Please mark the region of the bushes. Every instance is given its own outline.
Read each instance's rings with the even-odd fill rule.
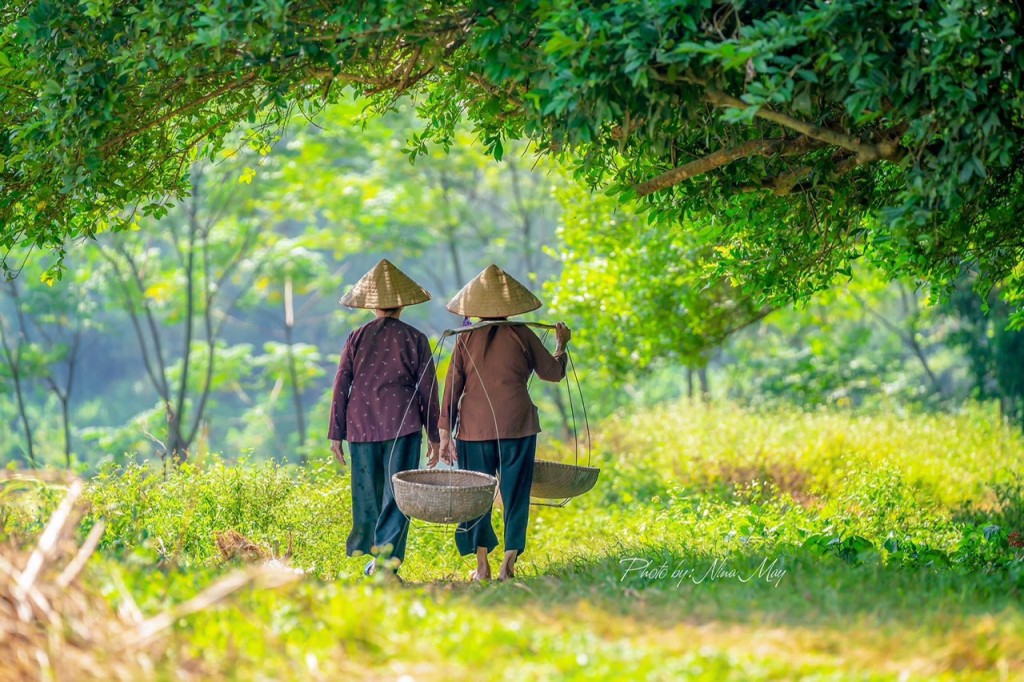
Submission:
[[[323,576],[337,576],[351,517],[347,475],[340,475],[332,460],[322,459],[306,467],[284,466],[272,461],[227,463],[217,459],[204,466],[188,463],[162,471],[145,463],[107,467],[97,476],[89,490],[93,516],[102,516],[109,523],[102,547],[117,552],[144,546],[155,550],[163,562],[208,563],[218,559],[214,533],[233,529],[280,557],[292,549],[292,563]]]
[[[975,528],[1001,524],[1003,543],[1021,514],[1012,472],[1024,467],[1024,442],[1012,431],[992,428],[986,414],[972,410],[955,417],[853,416],[830,412],[751,413],[733,407],[697,408],[684,403],[606,422],[595,439],[596,464],[604,469],[595,490],[560,509],[534,507],[527,566],[541,573],[582,553],[592,557],[621,548],[629,537],[646,546],[684,547],[711,555],[755,547],[770,550],[777,546],[803,547],[818,555],[838,554],[847,559],[866,549],[860,537],[884,560],[894,554],[902,565],[913,552],[889,550],[893,542],[903,548],[917,546],[945,554],[953,565],[992,565],[990,538],[968,543]],[[103,516],[109,524],[103,547],[115,552],[147,546],[163,561],[204,565],[218,560],[213,533],[233,529],[279,556],[292,549],[292,564],[328,578],[353,571],[343,554],[351,519],[348,475],[326,457],[303,468],[266,461],[187,463],[164,472],[142,463],[104,469],[89,489],[94,516]],[[464,562],[453,552],[450,529],[416,524],[409,538],[413,573],[427,579],[459,574]],[[980,558],[969,559],[973,547]]]
[[[1018,560],[1007,544],[1008,533],[1024,530],[1018,470],[1024,469],[1024,441],[1015,430],[997,425],[997,416],[976,406],[956,415],[858,415],[834,411],[748,411],[727,405],[708,408],[684,402],[605,422],[596,442],[611,444],[615,458],[602,453],[602,479],[593,493],[573,503],[580,516],[596,516],[590,523],[637,531],[644,541],[699,549],[711,556],[749,548],[801,547],[816,556],[836,556],[848,561],[873,554],[880,562],[897,566],[932,562],[964,568],[1007,566]],[[620,520],[608,508],[628,504],[633,508]],[[979,529],[1001,524],[1002,531],[978,536]],[[653,520],[643,512],[654,509]]]

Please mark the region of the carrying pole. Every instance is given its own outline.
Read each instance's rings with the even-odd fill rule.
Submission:
[[[506,320],[485,320],[473,324],[446,330],[441,335],[441,339],[451,336],[483,328],[494,326],[527,326],[535,328],[548,330],[555,329],[555,325],[537,322],[512,321]]]

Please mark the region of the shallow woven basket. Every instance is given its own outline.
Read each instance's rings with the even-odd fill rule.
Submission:
[[[458,470],[411,470],[396,473],[392,478],[395,499],[400,510],[407,516],[434,523],[450,524],[473,520],[487,513],[492,506],[497,481],[494,477],[478,472]]]
[[[551,499],[563,499],[577,496],[587,492],[596,484],[601,469],[594,467],[567,464],[537,459],[535,461],[532,487],[530,493],[532,497]]]

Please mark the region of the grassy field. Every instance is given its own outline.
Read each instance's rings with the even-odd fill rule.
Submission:
[[[595,434],[595,458],[603,470],[597,488],[563,508],[535,507],[518,581],[473,585],[466,580],[473,563],[456,555],[450,529],[415,524],[400,586],[361,577],[362,560],[342,556],[349,518],[348,478],[328,459],[301,471],[263,463],[199,462],[165,476],[145,466],[105,472],[90,484],[81,535],[100,517],[108,527],[82,578],[88,591],[101,594],[112,609],[136,608],[143,617],[170,612],[167,629],[144,649],[152,674],[160,679],[635,680],[815,680],[1019,679],[1024,677],[1024,573],[1018,531],[1024,530],[1024,439],[980,407],[955,416],[854,416],[832,412],[752,414],[725,405],[709,409],[683,403],[603,423]],[[240,568],[221,559],[212,536],[233,528],[266,549],[307,573],[274,588],[251,584],[192,610],[190,598]],[[60,488],[21,484],[4,488],[0,500],[7,549],[31,545],[61,494]],[[114,642],[96,660],[117,661],[121,651]]]

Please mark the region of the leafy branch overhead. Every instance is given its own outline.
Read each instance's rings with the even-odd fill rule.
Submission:
[[[450,146],[457,122],[469,118],[487,149],[499,159],[509,138],[531,138],[541,151],[567,156],[582,180],[639,201],[656,230],[701,224],[705,241],[719,247],[716,271],[773,302],[805,297],[866,256],[891,276],[910,275],[942,288],[972,268],[982,289],[1009,278],[1008,297],[1024,292],[1024,234],[1019,225],[1024,174],[1024,17],[1020,2],[891,0],[771,1],[658,0],[647,2],[379,2],[127,0],[17,0],[0,9],[0,184],[1,249],[29,245],[61,252],[68,240],[128,226],[141,215],[166,211],[162,198],[187,193],[189,162],[199,155],[215,155],[228,132],[244,123],[254,146],[267,148],[280,124],[297,110],[312,116],[321,105],[350,91],[369,97],[378,113],[405,94],[416,97],[426,126],[409,143],[413,156],[434,143]]]

